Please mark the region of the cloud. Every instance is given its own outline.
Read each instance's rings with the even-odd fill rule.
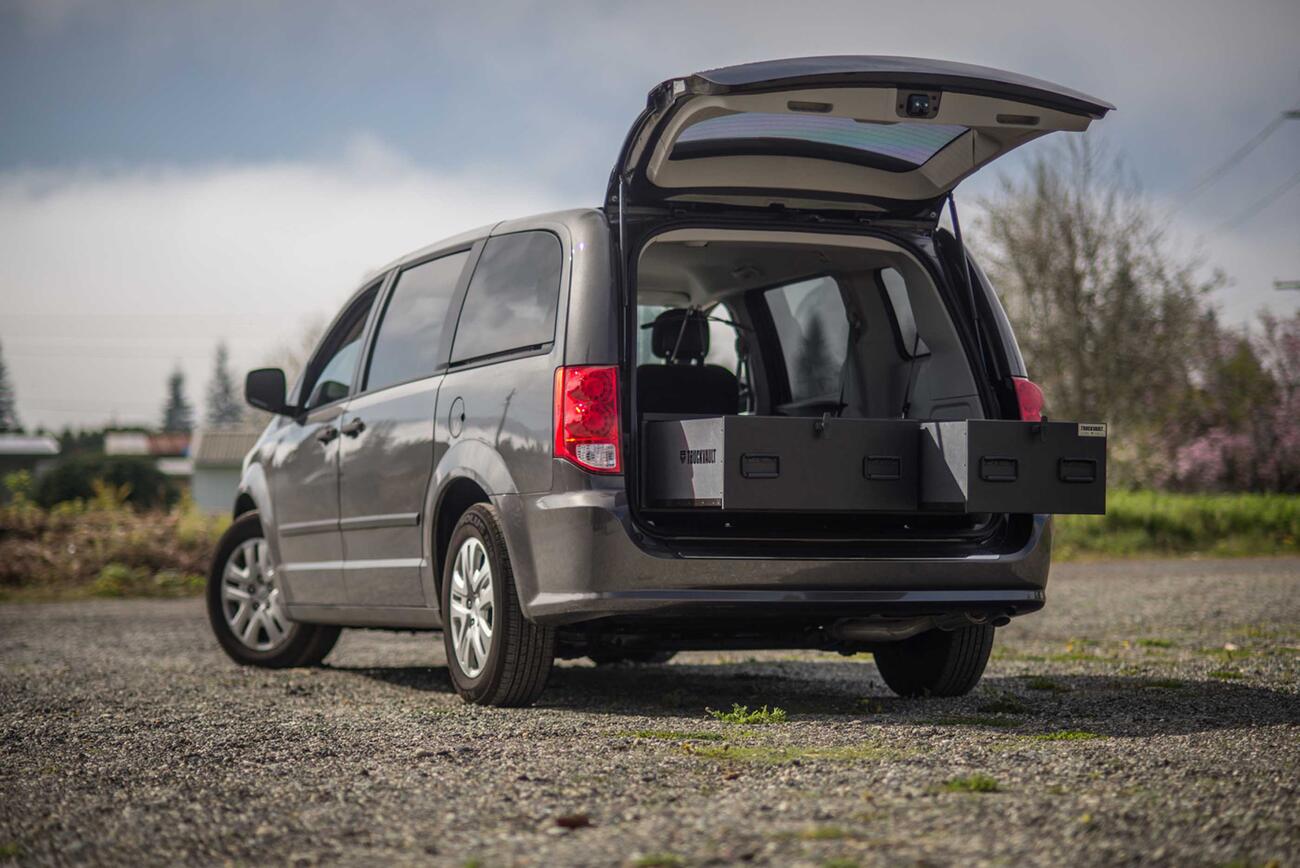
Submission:
[[[254,366],[280,343],[292,343],[305,324],[331,315],[366,274],[409,251],[476,226],[557,207],[556,195],[504,174],[440,173],[420,168],[373,136],[361,135],[340,155],[323,160],[216,166],[193,169],[18,171],[0,173],[0,296],[4,301],[0,337],[26,425],[97,424],[108,419],[153,421],[162,402],[164,377],[175,362],[186,371],[191,399],[199,404],[217,340],[228,340],[236,367]]]

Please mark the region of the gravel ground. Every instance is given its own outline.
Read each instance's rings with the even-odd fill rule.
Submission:
[[[999,631],[994,658],[979,689],[961,700],[898,700],[889,694],[869,660],[809,652],[681,654],[670,665],[595,669],[578,661],[558,667],[538,708],[499,711],[466,706],[452,694],[439,642],[427,635],[348,631],[323,669],[273,672],[238,668],[217,651],[198,601],[112,601],[0,607],[0,863],[390,863],[576,865],[1072,863],[1295,864],[1300,843],[1300,559],[1066,564],[1055,569],[1046,609]],[[786,708],[789,722],[760,726],[728,725],[706,715],[733,702]]]

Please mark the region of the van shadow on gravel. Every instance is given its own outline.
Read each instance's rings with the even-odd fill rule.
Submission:
[[[684,664],[596,667],[562,666],[555,669],[537,707],[588,713],[644,717],[705,717],[707,708],[729,709],[734,702],[754,708],[764,705],[783,707],[793,721],[859,722],[885,726],[952,725],[954,721],[997,731],[1079,730],[1109,736],[1175,735],[1265,725],[1300,724],[1300,697],[1243,682],[1096,675],[986,676],[972,695],[954,699],[902,699],[888,692],[870,663],[847,662],[825,663],[766,661],[702,665]],[[331,667],[402,688],[450,694],[453,689],[445,666],[405,667]]]

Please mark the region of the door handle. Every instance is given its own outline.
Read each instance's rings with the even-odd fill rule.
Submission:
[[[354,438],[365,430],[365,425],[363,421],[360,417],[355,417],[342,426],[340,430],[346,436]]]
[[[339,432],[338,429],[332,426],[326,426],[318,430],[315,436],[318,441],[324,444],[328,444],[338,437]]]

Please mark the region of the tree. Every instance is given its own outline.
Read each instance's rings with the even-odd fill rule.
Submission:
[[[799,346],[796,365],[796,374],[802,397],[820,396],[835,392],[838,387],[840,371],[833,359],[827,346],[827,334],[821,316],[814,312],[811,316]]]
[[[3,357],[0,351],[0,433],[7,432],[21,432],[22,428],[17,415],[16,398]]]
[[[207,396],[206,423],[212,427],[228,427],[237,425],[243,420],[243,406],[229,369],[228,349],[224,342],[219,342],[215,352],[213,373],[208,385]]]
[[[193,427],[193,410],[184,394],[184,374],[178,366],[168,377],[168,397],[163,412],[162,429],[167,432],[190,432]]]
[[[1163,232],[1164,218],[1153,211],[1123,166],[1084,135],[1038,153],[1022,181],[1003,176],[999,193],[980,202],[986,213],[976,226],[986,268],[1002,294],[1033,378],[1043,386],[1051,414],[1067,418],[1108,420],[1122,426],[1147,425],[1177,413],[1182,396],[1203,370],[1201,348],[1214,343],[1218,329],[1206,296],[1225,281],[1221,274],[1200,278],[1201,262],[1179,257]]]

